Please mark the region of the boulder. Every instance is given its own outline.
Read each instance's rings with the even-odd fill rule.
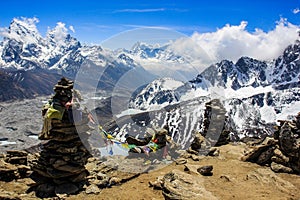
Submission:
[[[159,180],[163,194],[166,200],[167,199],[181,199],[186,200],[195,199],[203,199],[212,200],[217,199],[213,194],[205,189],[204,181],[200,175],[193,175],[177,170],[172,170],[172,171],[166,174]]]

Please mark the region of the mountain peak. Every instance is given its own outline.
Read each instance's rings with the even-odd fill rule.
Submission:
[[[23,18],[14,18],[10,24],[10,25],[7,31],[3,33],[4,37],[11,39],[15,39],[15,40],[24,42],[29,43],[35,43],[37,39],[41,38],[41,37],[37,29],[36,24],[40,21],[36,18],[27,18],[21,17]]]
[[[53,45],[64,46],[81,46],[79,42],[68,33],[68,28],[66,28],[65,24],[61,22],[58,22],[55,28],[51,29],[48,30],[47,35],[47,40],[51,42],[49,43]]]
[[[131,49],[132,49],[132,51],[143,50],[150,49],[159,48],[162,46],[158,44],[149,44],[142,42],[138,41],[140,42],[136,42]]]

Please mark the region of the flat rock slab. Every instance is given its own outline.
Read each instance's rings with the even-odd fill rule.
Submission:
[[[246,176],[246,180],[254,180],[263,185],[264,184],[270,185],[275,187],[279,190],[285,193],[289,193],[291,191],[295,191],[295,192],[299,191],[299,187],[298,189],[291,183],[283,179],[278,176],[272,171],[269,169],[261,168],[254,171],[253,171]]]
[[[162,183],[162,187],[163,195],[164,195],[166,199],[184,199],[188,200],[193,199],[216,200],[217,198],[210,192],[205,189],[204,182],[201,176],[202,175],[189,174],[175,169],[168,173],[164,175],[164,176],[161,182]]]

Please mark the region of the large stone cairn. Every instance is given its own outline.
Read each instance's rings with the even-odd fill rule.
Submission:
[[[85,110],[80,108],[79,101],[81,97],[73,91],[73,82],[63,77],[54,87],[55,94],[49,102],[49,103],[45,105],[42,112],[44,117],[43,129],[39,136],[39,140],[46,140],[47,142],[43,143],[41,152],[37,155],[37,159],[31,161],[31,168],[33,172],[31,177],[36,183],[31,189],[35,191],[38,197],[49,197],[77,193],[83,186],[88,175],[85,165],[90,155],[88,148],[83,145],[82,140],[86,140],[88,137],[90,129],[88,125],[89,119],[88,114]],[[70,102],[73,98],[72,106],[71,104],[68,108],[65,103]],[[53,112],[52,108],[61,111],[59,112]]]
[[[205,137],[210,146],[219,146],[223,145],[228,144],[230,140],[229,135],[230,132],[228,127],[227,126],[227,120],[226,111],[220,100],[217,99],[213,99],[205,104],[204,118],[203,121],[203,130],[201,134]]]
[[[228,127],[228,119],[226,115],[226,111],[219,99],[213,99],[205,104],[205,112],[204,110],[202,129],[201,131],[193,130],[193,140],[190,146],[186,151],[190,154],[199,155],[204,155],[215,156],[219,154],[219,150],[214,146],[219,146],[224,145],[229,143],[230,139],[229,135],[230,131]],[[193,160],[198,159],[197,157],[193,156],[192,158]],[[184,154],[183,157],[190,157]]]
[[[230,132],[227,124],[228,122],[226,114],[226,110],[222,104],[219,99],[213,99],[205,104],[205,108],[203,126],[203,135],[209,140],[211,144],[214,144],[214,146],[219,146],[223,145],[228,144],[230,140],[229,135]]]
[[[248,161],[256,163],[262,165],[269,165],[274,172],[278,172],[293,173],[300,174],[300,111],[294,120],[290,121],[286,120],[278,120],[279,124],[278,126],[275,126],[276,130],[274,133],[273,137],[266,137],[263,141],[250,144],[249,142],[249,149],[245,153],[245,154],[242,158],[243,161]]]

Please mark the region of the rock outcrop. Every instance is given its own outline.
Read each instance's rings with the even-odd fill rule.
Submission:
[[[208,199],[206,200],[219,199],[216,197],[210,192],[205,189],[204,181],[199,173],[189,173],[180,171],[175,169],[176,170],[173,170],[161,177],[157,177],[157,180],[149,183],[151,188],[152,186],[153,188],[162,190],[163,196],[164,194],[165,199]]]
[[[261,165],[269,165],[274,172],[278,172],[293,173],[300,174],[300,111],[293,121],[279,120],[280,125],[275,127],[276,129],[273,137],[267,137],[261,142],[257,144],[253,144],[250,148],[241,159],[244,161],[248,161],[257,163]]]
[[[84,184],[89,173],[84,166],[91,155],[88,148],[81,142],[88,138],[90,128],[88,124],[89,120],[88,115],[79,105],[80,97],[74,95],[73,86],[73,82],[66,79],[62,78],[54,88],[55,94],[49,102],[49,103],[45,105],[42,112],[44,117],[43,129],[39,136],[39,140],[46,140],[47,142],[43,143],[41,152],[36,155],[36,159],[32,159],[30,163],[33,172],[31,177],[36,183],[31,189],[35,191],[38,197],[49,197],[64,194],[73,194],[78,192]]]

